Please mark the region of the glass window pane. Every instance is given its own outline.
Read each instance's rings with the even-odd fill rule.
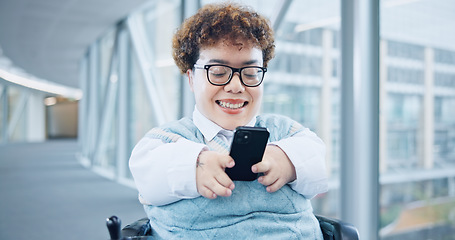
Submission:
[[[118,129],[118,122],[119,118],[118,113],[118,100],[117,95],[111,94],[107,100],[108,102],[103,107],[105,116],[102,117],[103,121],[104,121],[99,131],[100,132],[100,136],[98,144],[98,156],[94,160],[94,164],[115,173],[115,168],[117,163],[117,159]],[[116,85],[118,83],[110,83]],[[115,88],[118,86],[112,86]]]
[[[0,143],[7,139],[3,139],[4,137],[4,132],[5,130],[4,123],[6,127],[6,123],[4,121],[5,118],[6,120],[6,116],[4,116],[4,102],[6,98],[6,88],[4,85],[0,84]]]
[[[131,44],[129,48],[130,55],[128,61],[129,65],[128,88],[128,108],[129,114],[128,125],[128,151],[130,152],[139,140],[152,128],[158,126],[154,114],[166,114],[167,120],[174,120],[179,117],[180,103],[181,77],[180,73],[174,63],[171,52],[172,42],[172,37],[181,20],[181,1],[160,0],[152,2],[139,12],[133,13],[140,16],[143,22],[136,27],[143,28],[138,31],[144,31],[145,35],[140,35],[146,39],[147,46],[134,46]],[[152,97],[161,101],[162,107],[167,112],[163,113],[156,112],[152,105],[150,94],[148,87],[152,83],[157,89],[158,96]],[[141,68],[144,64],[139,62],[136,50],[138,48],[149,52],[148,56],[152,58],[147,60],[145,71],[150,71],[151,75],[151,79],[146,79]],[[131,178],[130,172],[127,170],[127,177]],[[152,82],[147,84],[146,80]]]
[[[99,82],[98,80],[100,95],[99,93],[99,97],[100,101],[104,101],[103,97],[105,96],[107,81],[109,81],[109,73],[111,62],[112,56],[114,49],[113,50],[115,39],[115,29],[111,29],[111,30],[99,40],[99,70],[98,68],[99,74]]]
[[[454,183],[455,161],[454,147],[455,123],[454,109],[455,105],[455,49],[453,43],[455,39],[455,30],[452,26],[455,22],[455,2],[448,0],[431,0],[409,1],[381,0],[381,61],[382,89],[384,97],[380,100],[384,110],[381,114],[385,120],[380,127],[386,129],[384,136],[386,146],[381,148],[381,197],[380,201],[381,217],[381,239],[417,239],[416,236],[435,239],[452,239],[455,234],[453,223],[455,204],[455,187]]]
[[[153,81],[163,105],[163,109],[167,109],[165,113],[169,120],[176,120],[179,116],[179,102],[177,96],[180,96],[179,92],[181,87],[180,74],[176,66],[172,57],[172,38],[176,28],[180,25],[181,17],[181,11],[180,7],[181,1],[159,0],[161,1],[154,1],[153,4],[142,12],[144,24],[144,28],[150,49],[152,59],[149,59],[150,63],[150,67],[149,71],[152,73]]]
[[[129,139],[130,146],[134,146],[144,135],[146,132],[157,125],[153,117],[153,113],[152,108],[148,94],[146,90],[145,81],[142,74],[137,58],[133,50],[132,55],[130,59],[130,64],[129,91],[129,105],[130,117],[128,123],[130,124],[128,133],[130,134]]]
[[[101,125],[98,129],[98,134],[99,138],[97,144],[96,156],[93,160],[94,165],[108,171],[113,174],[115,173],[116,161],[117,153],[116,148],[118,133],[117,94],[116,96],[118,84],[117,80],[113,80],[113,74],[117,72],[116,66],[112,66],[112,58],[114,50],[115,34],[115,29],[112,29],[99,40],[99,69],[96,70],[99,78],[97,82],[98,86],[97,96],[99,100],[101,112],[99,113]]]
[[[26,93],[20,89],[15,87],[9,87],[7,92],[8,98],[8,114],[7,121],[9,138],[8,140],[12,142],[16,142],[25,141],[26,137],[26,113],[25,115],[26,99],[23,97],[27,98],[29,96],[25,96]]]

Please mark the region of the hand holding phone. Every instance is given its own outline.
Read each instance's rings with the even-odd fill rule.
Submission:
[[[261,161],[268,141],[269,133],[266,128],[258,127],[249,127],[243,126],[236,129],[230,151],[230,156],[235,160],[235,166],[232,168],[226,168],[225,171],[228,175],[233,181],[252,181],[258,178],[258,174],[251,171],[251,167],[255,164]]]

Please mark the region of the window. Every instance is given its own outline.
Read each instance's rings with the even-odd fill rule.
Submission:
[[[415,236],[426,236],[436,239],[450,239],[454,234],[452,226],[453,222],[447,209],[455,207],[454,182],[455,174],[449,174],[448,171],[455,172],[454,136],[455,126],[455,119],[452,113],[455,106],[455,54],[451,45],[454,41],[455,31],[451,26],[455,21],[455,4],[447,0],[396,1],[390,0],[381,0],[381,46],[387,49],[381,62],[386,66],[380,69],[386,69],[385,77],[385,99],[380,100],[386,110],[382,115],[387,119],[381,127],[386,129],[387,146],[382,154],[386,156],[381,165],[386,166],[381,173],[381,239],[416,239]]]

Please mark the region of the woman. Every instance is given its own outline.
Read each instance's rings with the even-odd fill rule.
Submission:
[[[313,214],[309,199],[327,190],[327,178],[325,168],[325,148],[323,143],[313,132],[287,117],[275,115],[259,115],[263,92],[263,80],[268,62],[272,59],[274,51],[273,31],[265,18],[248,8],[229,3],[223,4],[206,5],[183,23],[176,33],[173,40],[174,59],[181,71],[187,75],[190,87],[194,94],[196,104],[192,119],[186,118],[152,129],[136,146],[130,158],[130,168],[146,212],[151,221],[154,236],[163,239],[176,238],[195,239],[232,238],[322,239],[318,223]],[[271,134],[262,161],[252,166],[251,171],[262,175],[253,182],[232,181],[225,172],[225,168],[232,168],[236,163],[228,154],[234,129],[239,126],[251,126],[266,127]]]

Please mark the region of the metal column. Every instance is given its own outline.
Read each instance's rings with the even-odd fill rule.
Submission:
[[[342,22],[341,26],[342,40],[342,84],[341,88],[342,100],[341,112],[342,118],[341,141],[341,185],[340,189],[341,201],[341,218],[353,224],[358,228],[361,239],[378,240],[379,216],[379,113],[379,0],[342,0],[341,5]]]

